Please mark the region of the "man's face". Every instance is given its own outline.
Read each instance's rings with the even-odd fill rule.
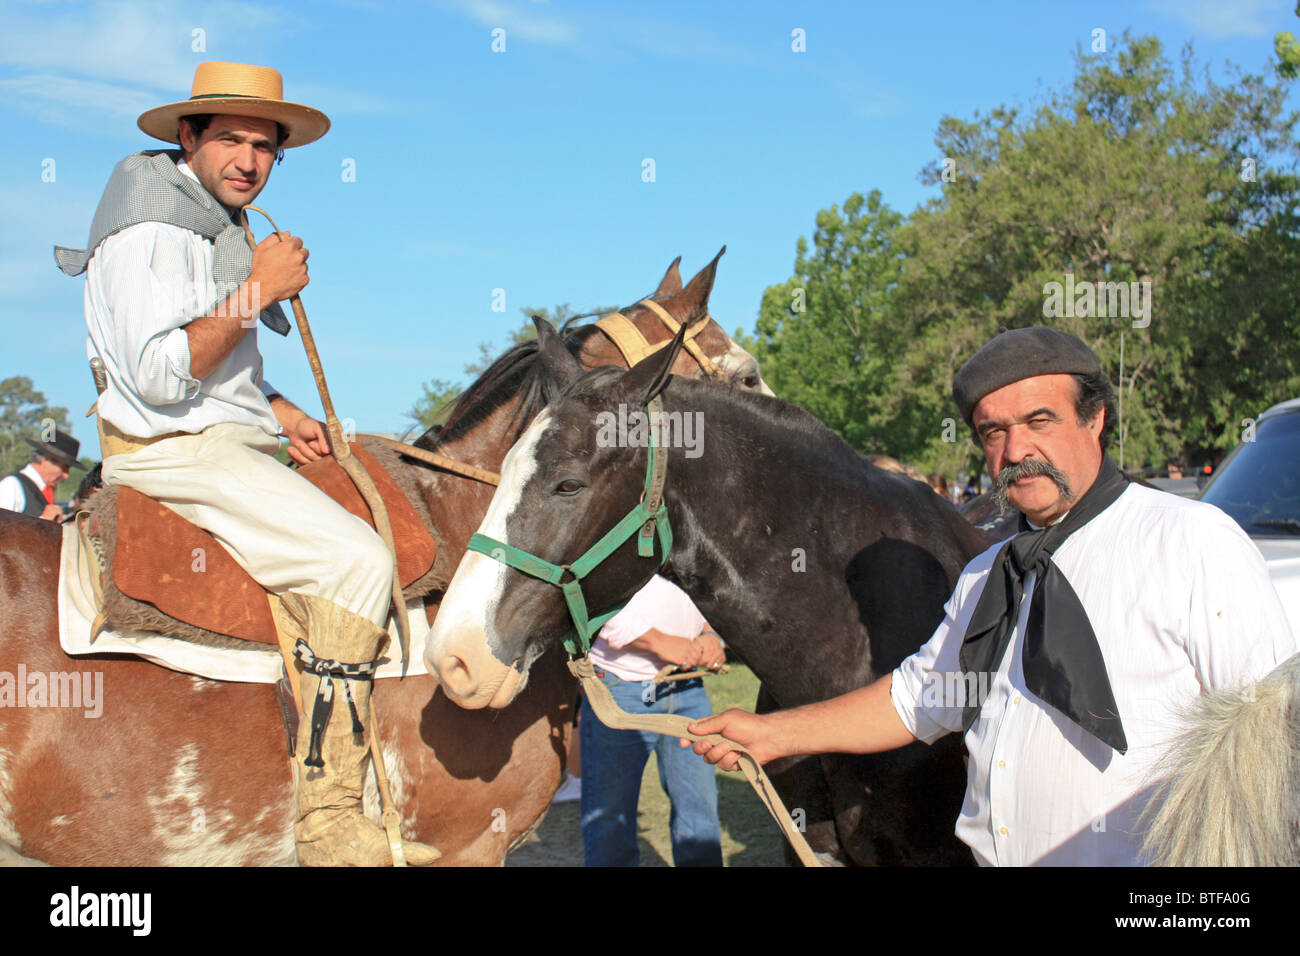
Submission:
[[[276,153],[277,125],[271,120],[217,114],[197,140],[186,122],[179,123],[181,143],[187,162],[208,192],[230,211],[238,210],[254,200],[266,184]]]
[[[1042,470],[1044,463],[1053,467],[1069,486],[1070,495],[1067,499],[1058,480],[1044,474],[1014,479],[1015,470],[1007,474],[1006,495],[1008,502],[1036,525],[1047,525],[1073,506],[1074,502],[1091,486],[1099,470],[1102,457],[1099,439],[1105,416],[1100,411],[1089,424],[1079,425],[1075,409],[1078,384],[1071,375],[1056,374],[1032,377],[1013,383],[983,397],[973,410],[972,421],[982,443],[990,475],[996,482],[1001,471],[1017,466],[1026,471]]]
[[[33,466],[44,482],[51,487],[55,486],[69,475],[70,471],[68,467],[62,463],[50,458],[44,458]]]

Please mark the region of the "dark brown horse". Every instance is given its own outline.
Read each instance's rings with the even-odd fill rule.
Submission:
[[[6,512],[0,514],[0,690],[6,675],[60,675],[102,688],[98,717],[85,708],[0,706],[0,861],[28,858],[58,865],[293,864],[295,801],[283,725],[274,693],[269,686],[216,682],[173,672],[136,659],[105,655],[70,658],[59,648],[56,619],[60,528]],[[377,682],[375,697],[383,746],[406,837],[438,845],[446,865],[496,864],[538,824],[562,778],[575,687],[557,654],[540,661],[530,691],[504,712],[470,712],[451,704],[427,675]],[[504,354],[463,396],[446,425],[421,437],[419,444],[484,468],[497,469],[514,438],[553,393],[533,344]],[[413,462],[434,519],[439,563],[449,576],[492,496],[490,487]],[[761,384],[755,365],[706,314],[717,259],[684,289],[674,261],[654,297],[679,322],[709,322],[697,341],[729,378]],[[568,345],[583,365],[626,364],[602,334],[586,326],[568,335]],[[659,318],[641,306],[623,312],[653,343],[670,337]],[[687,376],[702,374],[695,360],[684,356],[674,368]]]
[[[961,567],[991,543],[923,483],[877,469],[806,412],[773,399],[667,375],[672,354],[647,358],[628,373],[609,369],[584,372],[544,329],[544,359],[570,387],[525,432],[504,463],[501,483],[481,527],[487,550],[470,552],[455,573],[426,646],[426,660],[450,697],[468,707],[510,709],[512,698],[529,689],[571,623],[561,589],[500,563],[505,545],[563,567],[577,560],[638,504],[648,480],[645,428],[639,438],[611,440],[610,422],[641,414],[650,398],[660,394],[668,421],[695,420],[699,447],[668,440],[665,500],[675,541],[661,573],[680,584],[761,681],[769,705],[788,708],[846,693],[891,670],[933,633]],[[951,735],[931,748],[919,743],[884,755],[804,757],[775,768],[773,779],[787,806],[802,813],[812,848],[844,863],[971,863],[970,853],[952,834],[965,785],[961,740]],[[642,558],[629,538],[581,582],[592,616],[627,599],[657,571],[662,553]]]

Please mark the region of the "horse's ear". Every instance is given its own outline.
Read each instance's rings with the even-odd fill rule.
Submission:
[[[569,351],[562,338],[547,321],[534,314],[533,320],[538,336],[539,356],[545,370],[562,388],[566,387],[579,377],[584,370],[580,363]]]
[[[669,265],[653,296],[668,296],[675,295],[682,290],[683,285],[679,269],[681,256],[679,256]]]
[[[715,278],[718,261],[726,250],[725,244],[711,262],[707,265],[693,278],[680,295],[680,299],[684,309],[678,312],[679,318],[687,327],[708,317],[708,303]]]
[[[640,407],[645,405],[663,390],[667,383],[672,368],[682,348],[687,328],[686,324],[682,324],[671,343],[643,359],[623,375],[622,385],[631,406]]]

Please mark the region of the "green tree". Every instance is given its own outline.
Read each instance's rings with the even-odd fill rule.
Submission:
[[[854,193],[843,205],[818,212],[811,250],[805,238],[798,241],[793,277],[764,291],[755,337],[741,342],[758,358],[770,387],[782,397],[810,411],[854,446],[865,451],[888,452],[895,445],[887,398],[875,385],[890,365],[894,331],[893,294],[903,265],[895,237],[903,217],[883,203],[878,190],[865,197]]]
[[[1167,62],[1155,38],[1128,39],[1109,55],[1080,56],[1074,82],[1027,116],[1004,106],[966,120],[944,116],[935,137],[941,159],[923,173],[942,193],[902,221],[873,194],[819,214],[812,249],[801,239],[793,278],[766,291],[752,346],[775,390],[816,413],[860,450],[882,450],[922,468],[954,472],[979,461],[949,395],[954,372],[978,347],[1002,329],[1047,323],[1077,334],[1092,347],[1122,394],[1125,462],[1129,467],[1217,457],[1238,439],[1242,421],[1272,402],[1300,393],[1300,256],[1294,115],[1286,111],[1282,81],[1237,73],[1227,85],[1218,85],[1184,53],[1179,70]],[[1105,290],[1103,283],[1138,283],[1139,302],[1075,301],[1063,314],[1051,314],[1052,285]],[[793,311],[791,298],[799,287],[807,293],[807,312]]]
[[[49,406],[43,393],[35,389],[34,384],[30,378],[19,376],[0,381],[0,476],[7,475],[21,468],[30,458],[32,448],[24,439],[40,441],[50,426],[71,433],[66,408]]]
[[[906,317],[904,364],[921,374],[927,388],[945,391],[957,364],[1000,329],[1047,322],[1081,336],[1094,350],[1123,396],[1126,465],[1151,465],[1218,454],[1235,443],[1233,422],[1298,389],[1296,282],[1285,266],[1296,257],[1294,115],[1285,112],[1283,86],[1242,74],[1225,87],[1198,73],[1188,52],[1176,74],[1154,38],[1138,38],[1110,56],[1081,57],[1074,85],[1024,121],[1005,109],[969,124],[945,117],[936,139],[942,154],[955,160],[957,178],[944,185],[943,197],[914,212],[902,237],[910,252],[900,291]],[[1151,307],[1146,328],[1131,313],[1044,317],[1048,283],[1067,281],[1150,283]],[[1124,340],[1124,376],[1118,370],[1121,332]]]
[[[1300,44],[1291,32],[1287,31],[1276,34],[1274,40],[1275,52],[1278,58],[1277,69],[1280,75],[1287,79],[1295,79],[1300,73]],[[1298,2],[1294,11],[1296,15],[1300,17],[1300,2]]]

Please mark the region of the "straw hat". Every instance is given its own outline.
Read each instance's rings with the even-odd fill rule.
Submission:
[[[330,120],[317,109],[283,100],[283,82],[280,72],[271,68],[215,61],[200,63],[195,71],[191,99],[151,109],[138,118],[138,127],[153,137],[172,143],[179,143],[178,122],[181,116],[196,114],[223,114],[269,119],[282,124],[289,132],[283,148],[305,145],[320,138],[330,129]]]

